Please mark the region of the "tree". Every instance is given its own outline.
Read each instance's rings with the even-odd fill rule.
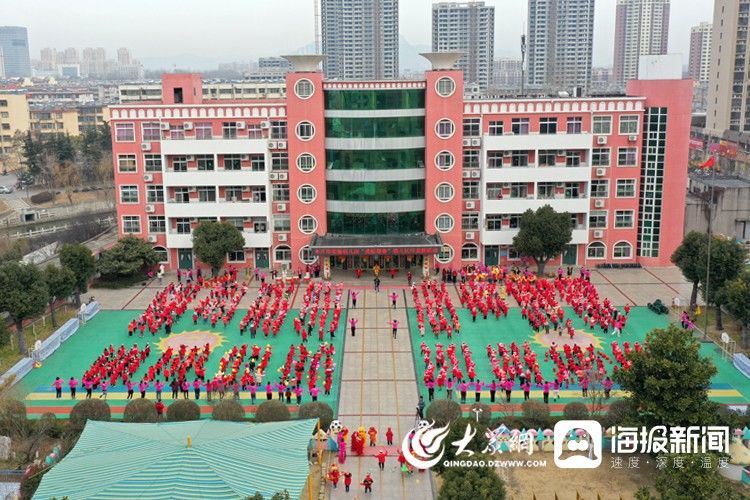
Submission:
[[[434,421],[436,426],[443,426],[459,419],[462,415],[462,411],[460,405],[454,401],[446,399],[439,399],[437,400],[433,400],[427,408],[426,415],[426,420],[430,421]]]
[[[75,288],[75,276],[70,269],[52,264],[46,267],[43,272],[43,276],[48,288],[49,296],[49,308],[53,327],[57,327],[57,323],[54,306],[55,301],[69,297]]]
[[[471,432],[475,431],[476,433],[465,449],[472,451],[476,454],[483,452],[489,444],[485,434],[488,429],[487,423],[477,422],[473,416],[469,418],[460,417],[452,422],[447,435],[443,442],[445,448],[442,460],[435,465],[432,469],[437,473],[443,475],[448,468],[444,467],[443,462],[452,460],[465,458],[466,454],[458,456],[456,454],[457,448],[450,443],[458,441],[466,436],[467,426],[471,426]]]
[[[504,500],[506,496],[505,485],[497,473],[495,467],[485,466],[476,467],[472,466],[447,468],[441,475],[443,481],[438,496],[438,500],[470,500],[483,499]],[[493,457],[484,455],[474,455],[473,460],[491,462]]]
[[[29,429],[29,422],[26,415],[26,405],[21,401],[13,399],[4,399],[0,401],[0,434],[9,436],[14,439],[26,437]]]
[[[717,499],[732,500],[745,497],[731,491],[719,474],[716,466],[718,458],[710,454],[689,454],[687,455],[663,455],[667,460],[667,466],[660,470],[655,480],[655,488],[662,499]],[[704,460],[711,460],[713,466],[709,468],[703,467]],[[680,462],[682,467],[673,466],[676,462]]]
[[[123,413],[123,421],[133,423],[155,423],[158,419],[158,415],[156,410],[155,403],[151,400],[143,398],[137,398],[139,399],[134,399],[127,403]]]
[[[107,402],[101,399],[84,399],[76,404],[72,409],[69,416],[69,429],[80,432],[82,431],[88,420],[99,421],[103,421],[107,422],[111,420],[111,411]]]
[[[42,274],[34,265],[15,262],[5,262],[0,267],[0,311],[7,311],[15,325],[18,344],[19,354],[27,355],[27,351],[23,325],[24,321],[43,313],[48,303],[48,290]]]
[[[624,390],[629,392],[627,399],[637,411],[637,423],[651,427],[655,425],[704,425],[714,421],[717,404],[709,400],[707,393],[711,378],[718,372],[711,360],[700,355],[698,341],[688,331],[671,324],[667,329],[655,329],[647,334],[644,348],[641,352],[633,351],[627,356],[632,365],[630,369],[614,371],[614,379]]]
[[[698,287],[702,277],[701,272],[700,257],[705,254],[708,238],[706,233],[695,231],[690,231],[684,238],[680,246],[674,252],[671,257],[671,262],[678,266],[686,279],[692,283],[692,288],[690,300],[690,308],[694,310],[697,300]]]
[[[201,261],[211,266],[213,275],[216,275],[226,259],[229,252],[238,251],[243,249],[245,245],[245,241],[241,231],[231,224],[227,222],[216,222],[211,221],[200,223],[193,232],[193,248],[196,255]]]
[[[710,281],[706,284],[706,276],[708,250],[707,246],[702,253],[698,266],[701,278],[702,294],[706,303],[716,305],[716,329],[723,329],[721,308],[726,302],[725,284],[737,277],[744,264],[746,253],[742,245],[733,239],[715,235],[712,239],[710,253]]]
[[[262,403],[257,407],[255,417],[255,422],[271,422],[286,421],[290,419],[290,414],[288,408],[281,402],[277,400],[270,400]]]
[[[471,406],[469,413],[472,419],[476,420],[478,414],[478,421],[488,426],[492,420],[492,413],[491,406],[487,404],[474,402]]]
[[[63,190],[71,206],[73,203],[73,194],[81,184],[81,177],[78,168],[71,162],[67,161],[62,163],[56,163],[52,168],[52,187]]]
[[[97,271],[104,277],[113,278],[129,277],[134,275],[138,272],[155,264],[158,260],[156,253],[151,245],[139,238],[132,236],[125,236],[109,249],[102,252],[96,266]]]
[[[333,419],[333,410],[328,404],[318,401],[313,401],[301,405],[298,411],[298,417],[301,419],[312,419],[317,418],[320,422],[320,428],[324,430],[329,428],[330,424]]]
[[[60,254],[60,261],[63,267],[70,269],[74,273],[76,281],[74,290],[76,305],[81,306],[80,295],[87,292],[89,279],[96,273],[96,261],[90,249],[83,244],[75,243],[63,245]]]
[[[31,175],[36,176],[40,174],[42,170],[43,155],[44,149],[41,142],[32,136],[31,131],[28,131],[22,142],[22,152],[28,171]]]
[[[212,420],[227,421],[240,422],[245,420],[245,411],[243,407],[239,402],[232,399],[225,399],[217,403],[214,407],[212,413]]]
[[[199,420],[200,418],[200,407],[193,401],[185,399],[172,402],[167,408],[167,421],[173,422]]]
[[[513,246],[519,254],[533,258],[538,267],[538,274],[543,276],[545,265],[549,260],[562,254],[572,238],[571,216],[568,212],[558,213],[549,205],[544,205],[534,212],[530,209],[523,214],[520,221],[520,229],[518,233],[513,239]]]
[[[565,419],[570,420],[585,420],[589,418],[589,412],[586,404],[579,402],[576,401],[568,403],[564,406],[563,413]]]
[[[535,427],[546,426],[549,422],[549,418],[550,414],[548,405],[540,401],[531,400],[527,400],[522,404],[523,418],[523,422],[526,427]]]
[[[741,325],[741,340],[743,348],[748,348],[748,329],[750,326],[750,271],[745,270],[737,277],[725,285],[726,301],[726,306],[729,311]]]

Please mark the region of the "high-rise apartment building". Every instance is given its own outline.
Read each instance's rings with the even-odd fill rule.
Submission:
[[[491,87],[498,89],[520,90],[523,74],[521,61],[517,59],[502,58],[495,60],[494,64]]]
[[[591,79],[594,17],[594,0],[529,0],[528,5],[529,18],[528,33],[528,85],[532,88],[560,90],[570,90],[576,87],[589,88]]]
[[[706,128],[711,132],[719,134],[726,130],[750,132],[750,105],[748,101],[750,94],[750,81],[746,78],[750,56],[748,52],[748,20],[750,13],[750,0],[715,0],[714,7],[713,32],[711,48],[711,62],[709,76],[709,88],[707,108]]]
[[[670,0],[618,0],[616,8],[616,19],[614,49],[614,65],[613,78],[616,85],[623,87],[627,81],[638,78],[638,66],[640,55],[667,55]]]
[[[9,78],[22,77],[28,77],[32,75],[28,41],[27,29],[25,27],[11,26],[0,26],[0,48],[3,54],[3,66],[5,77]]]
[[[324,72],[329,79],[393,79],[399,75],[399,0],[321,0],[321,28],[323,53],[325,57],[323,64]]]
[[[485,5],[485,2],[440,2],[433,5],[432,12],[432,52],[464,52],[456,67],[463,70],[465,81],[469,84],[475,84],[481,89],[486,89],[492,81],[492,75],[494,55],[494,7]]]
[[[117,50],[117,60],[119,65],[131,65],[132,61],[131,55],[129,49],[122,47]]]
[[[707,82],[709,78],[711,48],[712,30],[712,23],[703,22],[698,25],[691,27],[689,63],[689,76],[696,82]]]

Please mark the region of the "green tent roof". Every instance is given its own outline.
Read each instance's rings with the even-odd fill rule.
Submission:
[[[34,498],[47,500],[53,497],[75,499],[231,499],[244,498],[259,492],[268,498],[277,492],[286,489],[294,499],[299,497],[308,475],[307,447],[317,420],[303,420],[257,424],[205,420],[156,424],[143,424],[89,421],[76,445],[66,457],[44,476]],[[191,447],[186,446],[188,435],[192,441]]]

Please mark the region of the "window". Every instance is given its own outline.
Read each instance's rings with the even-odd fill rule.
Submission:
[[[169,255],[167,249],[163,247],[157,246],[153,248],[157,258],[157,262],[162,263],[168,263],[169,261]]]
[[[607,135],[611,134],[612,116],[593,116],[592,126],[593,134],[598,135]]]
[[[298,123],[296,130],[296,134],[299,139],[304,141],[308,141],[313,137],[315,133],[315,129],[312,123],[306,121]]]
[[[120,187],[120,201],[123,203],[138,203],[138,186],[134,185],[124,185]]]
[[[144,122],[142,125],[142,138],[144,142],[154,141],[158,141],[161,139],[161,135],[160,124],[157,122]]]
[[[528,167],[528,158],[529,156],[528,151],[512,151],[511,156],[511,166],[516,167]]]
[[[270,139],[287,139],[287,121],[271,121],[270,134]]]
[[[135,142],[135,128],[133,123],[115,123],[115,142]]]
[[[557,119],[552,117],[541,117],[540,120],[540,125],[539,134],[557,134]]]
[[[241,154],[226,154],[223,158],[223,166],[225,170],[241,170]]]
[[[185,136],[184,131],[184,125],[177,125],[171,124],[169,131],[169,136],[171,140],[184,140]]]
[[[489,135],[496,136],[504,135],[503,134],[503,121],[490,121],[489,124]]]
[[[624,135],[634,135],[638,134],[639,124],[639,117],[636,115],[624,115],[619,117],[619,134]]]
[[[157,185],[150,185],[146,187],[146,199],[148,203],[160,203],[164,202],[164,193],[163,186]]]
[[[613,257],[619,259],[624,259],[632,257],[632,245],[627,242],[621,241],[614,245],[613,253]]]
[[[436,123],[435,130],[438,137],[445,139],[450,138],[454,134],[455,130],[455,125],[451,120],[447,119],[442,119]]]
[[[251,197],[252,203],[266,203],[266,191],[265,186],[251,186],[252,199]]]
[[[436,90],[439,95],[443,97],[447,97],[453,94],[455,90],[455,83],[452,78],[447,77],[443,77],[438,80],[436,84]]]
[[[132,234],[139,233],[141,232],[140,227],[140,216],[123,216],[123,233]]]
[[[191,234],[191,226],[190,219],[185,217],[175,218],[175,230],[177,234]]]
[[[635,187],[636,183],[635,179],[617,179],[616,197],[635,197]]]
[[[462,216],[462,230],[479,230],[479,213],[463,213]]]
[[[249,139],[262,139],[263,137],[262,126],[258,123],[253,124],[248,124],[246,128],[247,128],[248,136]]]
[[[435,222],[435,226],[438,231],[443,232],[447,232],[453,229],[454,221],[453,217],[448,214],[441,214],[436,218]]]
[[[271,154],[271,171],[284,171],[288,170],[288,152],[275,152]]]
[[[604,259],[606,255],[606,248],[604,244],[600,242],[593,242],[588,246],[587,251],[587,258],[592,259]]]
[[[479,199],[479,181],[475,181],[463,181],[463,199],[468,200],[475,200]]]
[[[228,252],[227,257],[228,262],[245,262],[245,254],[244,250],[235,250],[237,251],[232,251]]]
[[[615,210],[615,228],[633,228],[634,224],[634,210]]]
[[[607,211],[591,211],[589,215],[589,227],[592,229],[605,229],[607,226]]]
[[[317,259],[317,257],[309,246],[306,246],[301,248],[299,253],[300,259],[303,263],[310,264],[314,263]]]
[[[212,139],[212,123],[199,123],[195,124],[195,138],[198,140],[208,140]]]
[[[317,220],[313,217],[309,215],[305,215],[299,219],[298,224],[300,231],[306,234],[310,234],[314,232],[317,228]]]
[[[502,151],[487,151],[487,168],[502,168],[503,164],[504,152]]]
[[[308,153],[301,153],[297,158],[297,167],[303,172],[307,173],[311,171],[315,168],[316,162],[315,157]]]
[[[525,135],[529,134],[529,118],[513,118],[512,120],[511,129],[512,133],[516,135]]]
[[[576,167],[580,166],[581,162],[581,156],[580,152],[574,151],[566,151],[566,167]]]
[[[187,156],[177,156],[172,158],[172,167],[174,172],[187,172]]]
[[[313,95],[314,91],[314,87],[312,82],[307,79],[301,79],[296,82],[295,87],[295,93],[299,98],[304,100],[309,98]]]
[[[480,166],[479,158],[480,158],[480,150],[463,150],[463,168],[479,168]]]
[[[212,186],[201,186],[197,188],[198,194],[198,198],[199,202],[216,202],[216,188]]]
[[[123,173],[132,173],[136,172],[137,168],[137,164],[136,155],[132,154],[122,154],[118,156],[118,172]]]
[[[157,154],[144,154],[144,172],[161,172],[162,168],[161,155]]]
[[[197,170],[202,171],[214,171],[214,155],[196,155]]]
[[[286,232],[291,230],[291,223],[289,215],[284,215],[278,214],[273,216],[274,231],[279,232]]]
[[[510,198],[527,198],[528,190],[528,185],[525,183],[511,183],[510,194]]]
[[[443,245],[440,251],[436,256],[436,260],[441,263],[447,263],[451,261],[453,257],[453,248],[449,245]]]
[[[236,122],[223,122],[222,127],[222,134],[224,139],[236,139],[238,134],[238,128]]]
[[[306,184],[299,187],[297,194],[299,200],[305,203],[310,203],[314,201],[317,195],[316,189],[311,185]]]
[[[177,203],[190,203],[189,194],[189,189],[191,188],[185,187],[174,187],[174,201]]]
[[[453,154],[449,151],[442,151],[437,154],[435,162],[437,167],[441,170],[449,170],[453,167],[455,162],[455,158]]]
[[[591,198],[608,198],[608,190],[609,180],[604,180],[599,179],[591,181]]]
[[[555,166],[556,162],[556,151],[552,150],[540,150],[538,154],[538,162],[539,166]]]
[[[251,171],[256,172],[260,172],[265,171],[265,154],[249,154],[250,161]]]
[[[503,198],[502,189],[502,183],[495,182],[491,182],[486,184],[486,195],[488,200],[495,200]]]
[[[509,246],[507,250],[507,256],[508,260],[519,260],[521,256],[515,248],[511,246]]]
[[[582,134],[582,117],[569,117],[567,120],[567,134]]]
[[[579,183],[575,182],[574,183],[570,182],[565,182],[565,199],[575,199],[580,197],[579,187]]]
[[[287,246],[284,245],[276,247],[274,254],[274,260],[277,262],[287,262],[291,261],[291,249]]]
[[[592,160],[592,166],[599,167],[605,167],[610,165],[610,148],[593,148],[592,151],[591,162]]]
[[[618,166],[636,166],[637,162],[637,148],[633,147],[625,147],[623,148],[618,148]]]
[[[537,199],[553,199],[555,194],[555,183],[551,182],[540,182],[537,186]]]
[[[488,214],[486,217],[486,225],[488,231],[500,231],[502,228],[502,214]]]
[[[225,195],[224,197],[225,201],[242,201],[242,190],[243,190],[242,186],[228,186],[224,188]]]
[[[272,198],[274,202],[286,202],[290,200],[289,184],[272,184]]]
[[[510,229],[519,229],[520,227],[521,215],[519,214],[512,214],[506,217],[506,218],[508,222],[508,225]]]
[[[463,135],[466,137],[473,137],[481,135],[480,126],[480,118],[467,118],[463,120]]]
[[[149,233],[166,233],[166,221],[165,216],[149,216],[148,221]]]
[[[462,247],[461,254],[461,258],[464,260],[479,260],[479,254],[477,245],[472,243],[468,243],[470,244],[466,244]]]
[[[440,202],[445,202],[450,201],[454,196],[454,189],[452,185],[447,183],[442,183],[437,186],[436,191],[436,196]]]

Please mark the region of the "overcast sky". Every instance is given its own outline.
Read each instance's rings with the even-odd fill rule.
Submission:
[[[314,42],[314,0],[125,0],[118,2],[106,0],[1,0],[0,5],[0,24],[28,26],[32,58],[39,58],[39,50],[47,46],[55,48],[97,46],[104,47],[112,58],[117,47],[129,47],[136,58],[165,58],[187,54],[223,62],[246,61],[262,56],[288,53]],[[690,27],[704,21],[712,21],[713,0],[672,0],[669,45],[670,52],[680,52],[687,63]],[[527,0],[486,0],[496,7],[496,57],[518,56],[519,38],[526,20]],[[400,0],[400,33],[413,45],[430,45],[432,0]],[[611,65],[613,50],[614,7],[617,0],[596,0],[594,65]]]

